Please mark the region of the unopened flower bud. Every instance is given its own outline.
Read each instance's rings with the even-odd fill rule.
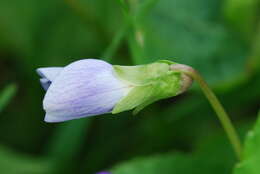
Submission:
[[[112,65],[104,61],[95,59],[84,59],[72,63],[64,67],[58,67],[40,68],[36,70],[41,77],[40,81],[44,89],[47,91],[43,101],[43,107],[46,112],[45,121],[48,122],[60,122],[73,119],[77,119],[83,117],[98,115],[106,113],[113,113],[113,114],[133,109],[135,114],[146,106],[158,100],[171,97],[179,94],[186,90],[191,85],[192,81],[189,77],[181,73],[172,70],[176,64],[170,61],[158,61],[147,65],[127,66]]]

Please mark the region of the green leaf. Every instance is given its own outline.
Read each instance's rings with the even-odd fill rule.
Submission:
[[[17,86],[15,84],[11,84],[9,85],[2,90],[0,94],[0,114],[2,110],[3,112],[3,110],[8,104],[14,96],[15,95],[17,90]]]
[[[148,157],[137,158],[124,163],[120,164],[112,169],[111,172],[114,174],[156,174],[160,173],[167,174],[209,174],[229,174],[225,167],[221,166],[221,161],[217,162],[196,156],[179,153],[169,153],[167,154],[156,155]]]
[[[130,37],[129,41],[135,64],[141,64],[155,61],[162,58],[167,59],[184,64],[190,65],[199,71],[206,79],[211,84],[220,86],[223,84],[238,79],[243,71],[248,47],[236,36],[230,30],[219,18],[221,14],[221,1],[213,0],[214,1],[202,0],[197,0],[195,4],[193,0],[164,0],[157,3],[155,7],[151,10],[150,14],[141,21],[138,22],[138,26]]]
[[[0,165],[1,173],[12,174],[43,174],[50,173],[49,168],[49,161],[45,160],[45,158],[39,158],[24,154],[13,151],[11,149],[1,146],[0,147]]]
[[[260,159],[260,117],[260,113],[259,111],[258,118],[258,119],[255,126],[253,130],[248,132],[245,142],[244,152],[243,161],[236,165],[235,169],[234,170],[234,174],[259,174],[260,170],[260,165],[259,167]]]
[[[9,50],[11,46],[16,52],[23,53],[27,52],[32,51],[33,47],[33,36],[34,24],[37,20],[37,18],[39,13],[38,11],[41,7],[41,2],[36,2],[32,0],[26,0],[22,2],[17,0],[13,0],[10,4],[10,1],[6,0],[1,0],[0,3],[0,16],[1,26],[0,39],[0,43],[2,40],[6,42],[1,44],[7,44]]]
[[[259,5],[260,1],[258,0],[225,0],[224,3],[224,12],[225,16],[228,21],[233,27],[233,28],[239,32],[243,35],[244,39],[248,40],[252,39],[256,26],[257,23],[256,23],[258,15]]]
[[[249,73],[256,72],[256,73],[260,71],[260,57],[259,59],[260,55],[260,19],[259,21],[259,25],[257,29],[256,35],[254,39],[255,41],[253,43],[254,47],[253,45],[251,56],[247,59],[249,59],[248,62],[248,69]]]

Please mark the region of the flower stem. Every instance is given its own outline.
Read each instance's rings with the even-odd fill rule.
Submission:
[[[225,131],[234,150],[239,160],[243,159],[242,158],[242,146],[238,135],[227,113],[222,105],[214,93],[207,84],[199,73],[191,67],[186,65],[178,64],[173,64],[171,68],[172,70],[184,73],[185,74],[192,78],[193,80],[197,81],[206,97],[213,108],[221,123]]]

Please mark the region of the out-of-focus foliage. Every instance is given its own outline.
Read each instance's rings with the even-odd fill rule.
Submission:
[[[134,56],[136,63],[145,63],[158,59],[165,58],[191,65],[200,70],[210,83],[220,86],[225,82],[229,83],[240,77],[240,75],[245,63],[248,49],[247,45],[233,32],[231,32],[220,15],[222,2],[220,1],[215,1],[197,0],[195,4],[192,0],[166,0],[162,1],[159,1],[146,17],[143,17],[138,24],[140,29],[136,31],[141,35],[142,34],[143,45],[139,43],[139,51],[142,50],[143,54]],[[137,33],[132,37],[138,37],[138,33]],[[131,44],[138,45],[138,41]]]
[[[197,158],[196,156],[180,154],[176,153],[168,153],[165,155],[156,155],[151,157],[143,158],[144,159],[140,158],[135,159],[128,163],[120,165],[121,166],[112,170],[112,173],[119,174],[132,174],[136,173],[149,174],[157,174],[162,173],[166,174],[181,173],[187,174],[189,173],[198,174],[205,173],[220,174],[218,173],[228,174],[230,173],[227,169],[223,168],[224,161],[219,161],[220,163],[219,164],[212,160],[208,160]]]
[[[144,157],[139,157],[123,163],[116,166],[110,171],[115,174],[129,174],[136,173],[151,174],[166,173],[164,174],[181,173],[186,174],[191,173],[198,174],[202,173],[209,174],[207,173],[217,174],[221,173],[226,174],[230,174],[232,170],[232,165],[233,167],[235,159],[234,154],[230,153],[230,149],[228,146],[227,150],[222,150],[227,144],[224,139],[217,136],[213,137],[215,138],[208,137],[200,142],[198,146],[198,150],[190,154],[185,153],[169,152],[163,154]],[[225,154],[225,158],[223,158],[223,154]]]
[[[259,108],[260,98],[260,20],[259,14],[260,8],[259,0],[113,0],[109,1],[99,0],[47,0],[43,1],[29,0],[0,0],[0,144],[0,173],[7,174],[34,174],[41,173],[62,174],[79,173],[90,174],[106,169],[111,169],[117,173],[121,170],[139,170],[131,174],[145,173],[140,171],[143,164],[151,174],[160,168],[158,173],[167,170],[181,174],[195,172],[206,173],[230,173],[237,162],[230,145],[215,115],[197,86],[181,96],[157,102],[141,111],[137,116],[132,116],[131,112],[125,112],[115,115],[107,114],[103,116],[88,118],[57,124],[48,124],[43,122],[44,113],[42,109],[42,100],[44,93],[40,86],[35,69],[39,67],[50,66],[63,66],[73,61],[84,58],[102,58],[113,64],[126,65],[149,63],[161,59],[167,59],[177,62],[194,66],[206,79],[217,94],[231,116],[238,130],[245,132],[244,125],[251,125]],[[249,138],[245,152],[245,159],[235,167],[235,174],[249,170],[256,170],[254,164],[257,157],[257,149],[253,150],[254,143],[258,141],[255,135],[253,143]],[[16,86],[9,85],[15,83],[20,89],[16,92]]]
[[[245,143],[243,161],[237,165],[235,169],[234,174],[255,174],[259,173],[260,169],[259,163],[260,161],[260,152],[259,148],[260,144],[260,111],[258,115],[258,120],[253,130],[248,132]]]
[[[0,151],[0,163],[1,173],[12,174],[20,173],[25,174],[25,173],[40,174],[44,174],[49,173],[47,162],[47,160],[37,159],[39,158],[29,156],[25,154],[19,154],[16,152],[1,146]]]
[[[0,112],[4,109],[15,94],[17,89],[16,85],[12,84],[11,84],[7,86],[3,89],[2,90],[0,94]]]
[[[255,25],[257,20],[259,8],[259,1],[257,0],[249,0],[245,1],[241,0],[226,0],[224,3],[224,14],[228,21],[230,26],[232,26],[234,30],[237,30],[246,41],[250,41],[254,35],[256,31],[256,25]]]

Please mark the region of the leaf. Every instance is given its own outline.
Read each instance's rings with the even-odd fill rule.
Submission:
[[[194,122],[191,117],[189,120],[193,123],[189,125],[186,128],[184,124],[180,127],[185,127],[184,130],[189,129],[189,131],[195,139],[196,143],[192,148],[193,150],[192,154],[177,153],[173,153],[157,155],[153,155],[148,157],[140,157],[121,163],[117,165],[110,170],[115,174],[131,174],[156,174],[160,173],[173,174],[215,174],[230,174],[232,171],[234,165],[237,160],[234,152],[228,140],[226,135],[223,131],[222,128],[218,128],[213,126],[203,119],[197,117],[202,124]],[[140,145],[137,145],[138,149],[144,148],[140,150],[145,152],[141,154],[147,154],[146,149],[150,148],[152,153],[156,147],[156,143],[158,144],[164,142],[160,138],[164,137],[162,133],[157,133],[161,131],[159,130],[165,128],[165,125],[161,125],[160,129],[154,132],[153,133],[150,138],[152,138],[155,136],[159,138],[157,141],[152,142],[147,139],[145,140],[149,142],[149,146],[147,142],[144,146]],[[245,133],[252,124],[252,122],[245,121],[238,125],[240,135],[244,135]],[[156,128],[150,123],[146,124],[142,123],[141,127],[144,129],[146,126],[153,130]],[[154,123],[159,126],[158,121],[160,125],[162,119],[160,114],[160,119],[156,118]],[[179,136],[185,137],[186,131],[176,133],[181,135]],[[143,136],[139,133],[138,135],[145,139],[148,136]],[[173,126],[178,126],[175,124],[170,124]],[[140,128],[137,132],[142,132]],[[199,115],[204,113],[199,112],[198,116]],[[194,123],[196,128],[192,127]],[[163,133],[167,134],[167,131]]]
[[[106,31],[103,25],[96,24],[96,21],[91,18],[92,14],[80,16],[81,11],[77,12],[78,8],[73,6],[74,2],[70,1],[73,7],[70,7],[66,0],[62,1],[55,1],[49,0],[38,2],[31,0],[26,0],[22,2],[18,0],[12,0],[11,4],[8,0],[0,0],[0,46],[7,47],[5,48],[13,50],[17,55],[22,57],[24,62],[28,66],[27,70],[31,72],[31,68],[36,68],[39,64],[43,66],[54,65],[64,65],[77,59],[95,56],[103,50],[104,42],[107,42],[104,31]],[[89,12],[87,5],[83,7],[83,11]],[[77,1],[75,1],[75,2],[77,6]]]
[[[5,43],[0,43],[0,45],[4,44],[9,50],[11,46],[11,48],[20,55],[20,54],[30,56],[30,52],[34,51],[35,45],[35,29],[38,29],[37,25],[42,23],[40,18],[42,14],[46,12],[46,2],[37,2],[33,0],[24,0],[23,2],[18,0],[12,0],[12,2],[5,0],[0,0],[0,15],[1,27],[0,37]],[[43,23],[46,25],[46,21]]]
[[[243,161],[236,165],[235,169],[234,170],[234,174],[259,174],[260,170],[260,165],[259,167],[260,159],[260,117],[260,113],[259,111],[258,118],[258,119],[253,130],[248,132],[245,142]]]
[[[244,38],[244,39],[248,40],[252,39],[252,37],[255,31],[257,18],[258,16],[257,14],[259,9],[259,5],[260,1],[258,0],[246,0],[248,1],[240,0],[225,0],[224,3],[224,14],[228,22],[232,25],[234,29],[241,33]]]
[[[42,174],[49,173],[49,162],[44,159],[42,159],[34,157],[28,155],[15,152],[6,147],[0,146],[0,165],[1,173],[12,174]]]
[[[110,170],[114,174],[157,174],[161,173],[166,174],[208,174],[228,174],[228,170],[224,167],[219,165],[223,162],[220,161],[218,162],[206,159],[207,158],[201,158],[197,156],[189,155],[181,153],[169,153],[167,154],[155,155],[148,157],[140,157],[118,165]]]
[[[15,95],[17,90],[17,86],[15,84],[11,84],[7,86],[1,91],[0,96],[0,114],[3,110],[8,104],[14,96]]]
[[[257,29],[256,35],[254,39],[252,51],[248,61],[248,69],[249,73],[256,72],[256,73],[260,71],[260,22],[259,20],[259,25]]]
[[[151,62],[160,59],[168,59],[180,63],[190,65],[202,73],[202,74],[210,84],[217,85],[219,86],[225,83],[230,83],[231,80],[237,79],[244,69],[244,65],[247,54],[247,46],[236,37],[218,18],[221,13],[221,1],[213,0],[214,1],[199,0],[195,3],[191,0],[162,0],[164,1],[159,1],[153,10],[151,10],[150,15],[139,22],[138,28],[136,28],[130,39],[130,44],[135,63],[140,64]],[[143,44],[139,44],[140,38],[143,40]]]

